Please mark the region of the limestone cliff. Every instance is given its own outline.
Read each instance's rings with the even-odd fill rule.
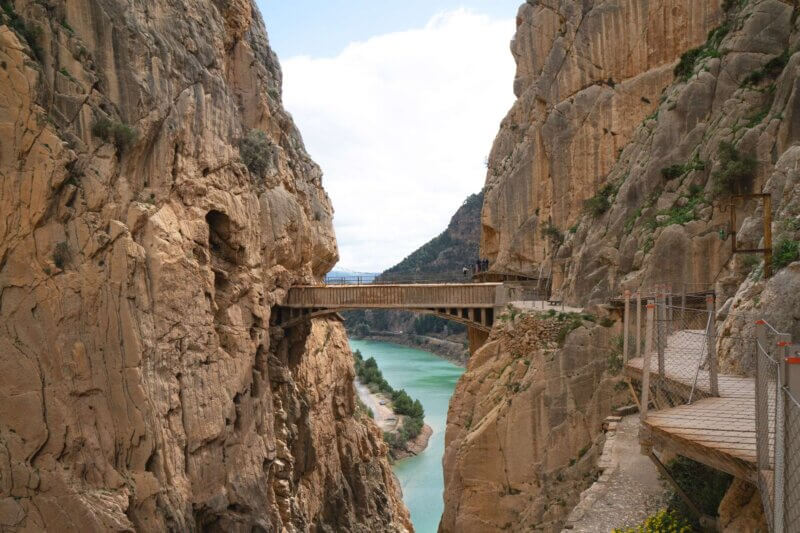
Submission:
[[[12,531],[204,530],[233,531],[402,531],[411,527],[378,430],[355,414],[352,364],[342,326],[333,320],[320,320],[289,335],[269,325],[271,306],[280,302],[291,282],[318,280],[338,259],[330,203],[321,185],[321,172],[305,152],[300,135],[280,103],[281,72],[252,1],[183,0],[155,2],[20,0],[0,3],[0,400],[0,529]]]
[[[800,235],[800,136],[800,60],[797,4],[785,0],[750,0],[718,2],[623,0],[574,2],[552,0],[529,0],[519,10],[517,35],[511,47],[517,61],[516,102],[502,124],[490,156],[482,218],[482,254],[489,256],[498,269],[551,273],[555,293],[576,306],[602,304],[622,290],[668,283],[678,290],[685,282],[688,290],[715,287],[718,300],[718,347],[724,371],[752,372],[752,355],[739,337],[750,335],[755,318],[763,318],[799,339]],[[450,531],[455,523],[474,524],[477,489],[485,492],[500,516],[493,524],[502,524],[512,513],[534,508],[524,500],[506,507],[493,491],[505,464],[524,465],[530,451],[503,447],[504,463],[491,469],[458,474],[465,466],[453,459],[470,453],[472,442],[455,417],[448,429],[446,506],[443,530]],[[776,274],[765,281],[759,256],[731,255],[730,212],[723,209],[731,193],[764,191],[772,196]],[[739,246],[763,247],[762,208],[756,201],[737,204]],[[480,375],[467,371],[452,404],[470,411],[481,402],[468,391],[480,389]],[[582,431],[551,441],[549,450],[573,446],[574,438],[590,445],[591,437]],[[547,388],[580,371],[580,364],[546,380]],[[541,424],[535,437],[548,438],[555,425]],[[558,525],[542,513],[537,524],[552,528]],[[501,347],[496,355],[509,361],[510,353]],[[575,404],[575,412],[585,416],[587,407]]]
[[[539,265],[554,253],[553,242],[540,230],[551,226],[563,233],[577,222],[586,201],[605,184],[620,151],[628,144],[641,121],[656,108],[661,91],[672,82],[674,63],[684,51],[705,41],[707,33],[722,21],[721,0],[698,1],[690,0],[623,0],[574,2],[570,0],[530,0],[521,6],[517,18],[517,33],[511,47],[518,67],[513,89],[518,99],[503,121],[489,157],[482,221],[481,251],[497,268],[537,274]]]
[[[580,319],[570,327],[580,326],[567,336],[563,328],[570,323],[541,315],[529,314],[502,318],[485,345],[469,358],[466,372],[457,385],[449,410],[444,461],[445,477],[445,509],[440,526],[441,532],[530,531],[560,531],[566,514],[577,503],[579,494],[595,480],[595,462],[602,443],[602,422],[613,406],[625,400],[614,376],[614,353],[600,347],[612,346],[612,330]]]

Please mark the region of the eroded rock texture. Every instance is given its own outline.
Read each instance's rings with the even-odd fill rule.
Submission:
[[[2,5],[0,36],[0,529],[12,531],[207,530],[244,531],[399,531],[411,528],[377,428],[354,415],[353,366],[342,327],[337,321],[318,321],[288,338],[269,324],[271,306],[281,301],[290,283],[319,279],[338,259],[330,203],[321,185],[321,172],[305,152],[301,137],[280,103],[281,72],[251,0],[128,2],[101,0],[82,2],[20,0]],[[256,140],[256,160],[245,166],[238,145],[246,137]]]
[[[580,494],[595,478],[595,462],[602,448],[602,420],[610,411],[620,393],[615,387],[616,380],[608,370],[609,352],[598,348],[609,345],[613,330],[587,322],[568,336],[562,348],[557,341],[563,322],[534,315],[522,315],[496,326],[486,344],[469,358],[466,374],[459,381],[449,408],[444,462],[445,476],[445,510],[440,525],[440,532],[531,531],[560,531],[565,517],[577,502]]]
[[[722,22],[721,0],[698,2],[691,0],[622,0],[574,2],[570,0],[530,0],[520,8],[517,18],[517,33],[511,48],[518,66],[514,87],[518,99],[503,121],[489,158],[482,222],[481,252],[491,258],[496,268],[537,274],[539,266],[556,251],[541,230],[550,224],[564,232],[578,220],[584,202],[604,185],[621,149],[627,145],[641,121],[656,108],[661,91],[672,82],[674,61],[686,50],[704,42],[707,33]]]
[[[511,47],[518,65],[515,87],[518,99],[502,124],[491,154],[482,215],[482,254],[491,257],[495,269],[552,275],[554,294],[579,307],[603,304],[625,289],[649,288],[664,282],[677,291],[716,289],[718,348],[722,371],[746,374],[753,372],[752,336],[755,319],[762,318],[800,340],[800,266],[795,248],[800,240],[800,87],[798,7],[791,1],[700,2],[631,0],[571,2],[528,0],[519,11],[517,36]],[[462,474],[468,463],[455,459],[472,454],[475,429],[465,432],[461,419],[480,413],[487,396],[472,393],[486,386],[480,373],[467,372],[458,387],[452,408],[467,411],[449,421],[446,469],[446,507],[442,530],[451,531],[461,523],[477,528],[478,493],[493,503],[499,528],[513,513],[536,508],[528,500],[511,504],[514,495],[500,496],[502,467]],[[760,256],[731,255],[730,212],[719,208],[735,192],[763,192],[771,194],[773,243],[786,252],[775,276],[765,281]],[[557,423],[539,425],[533,435],[517,439],[527,448],[503,447],[504,465],[528,465],[531,443],[549,440],[548,452],[574,451],[575,441],[593,442],[583,428],[551,440]],[[737,203],[739,247],[764,247],[763,211],[757,200]],[[725,513],[731,529],[758,519],[756,505],[747,504],[753,516]],[[584,369],[580,362],[545,380],[547,389]],[[543,513],[529,523],[549,528],[555,523]],[[496,402],[516,404],[517,392],[507,391]],[[575,402],[573,409],[584,417],[594,406]],[[543,407],[545,415],[563,412],[557,401]],[[501,347],[496,357],[509,358],[511,352]],[[534,411],[539,404],[530,402],[521,410]],[[511,530],[525,530],[512,521]],[[495,441],[504,439],[502,427]],[[591,357],[604,358],[598,349]],[[515,421],[514,431],[525,425]]]

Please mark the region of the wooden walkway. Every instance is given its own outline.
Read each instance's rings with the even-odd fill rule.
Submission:
[[[718,379],[720,397],[711,397],[708,372],[704,370],[697,371],[699,358],[704,354],[702,343],[707,341],[702,331],[685,330],[670,334],[665,352],[665,377],[663,386],[670,395],[688,400],[692,396],[692,403],[669,408],[651,410],[641,423],[640,441],[644,447],[671,451],[757,484],[755,406],[755,385],[753,379],[719,374]],[[625,371],[628,376],[638,381],[642,379],[643,359],[639,358],[628,361]],[[651,385],[658,379],[658,355],[651,353]]]
[[[506,304],[501,283],[441,283],[421,284],[410,284],[342,285],[299,286],[289,288],[286,300],[275,313],[277,325],[288,327],[313,317],[354,309],[397,309],[434,314],[466,325],[487,334],[495,321],[495,308]]]

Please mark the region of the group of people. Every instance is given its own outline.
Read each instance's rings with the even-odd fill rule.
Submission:
[[[471,271],[475,274],[482,272],[488,271],[489,267],[489,259],[482,259],[478,258],[471,266],[465,266],[462,268],[464,277],[467,277]]]

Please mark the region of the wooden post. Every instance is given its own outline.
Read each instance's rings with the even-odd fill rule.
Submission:
[[[630,312],[630,301],[631,293],[629,289],[624,292],[624,299],[625,297],[624,306],[623,329],[623,360],[624,364],[627,364],[629,351],[629,334]]]
[[[654,313],[655,305],[653,300],[649,300],[647,306],[645,340],[645,351],[643,357],[642,392],[641,401],[640,420],[645,420],[647,416],[649,404],[649,392],[650,370],[652,343],[652,338]]]
[[[710,391],[712,396],[719,397],[718,378],[718,366],[716,344],[716,334],[715,311],[714,298],[711,294],[706,296],[706,305],[708,314],[707,329],[707,350],[709,366]]]
[[[636,296],[636,354],[637,358],[641,356],[641,291],[637,289]]]

